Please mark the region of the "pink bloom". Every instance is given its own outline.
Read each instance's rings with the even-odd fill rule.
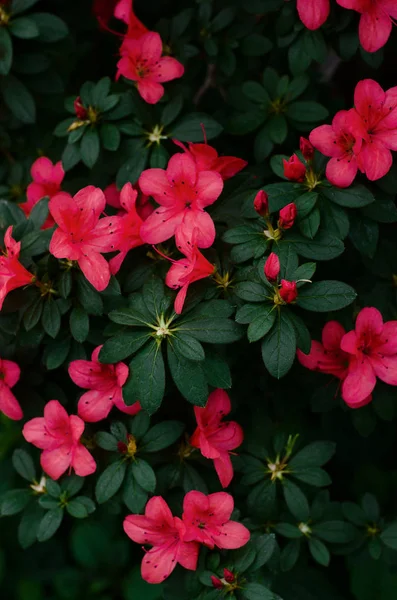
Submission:
[[[188,142],[188,148],[183,144],[177,140],[173,141],[194,159],[199,172],[204,171],[215,171],[219,173],[224,181],[234,176],[248,164],[246,160],[231,156],[221,156],[220,158],[216,149],[206,143],[202,144]]]
[[[137,185],[132,185],[132,189],[137,191],[138,195],[136,201],[136,210],[141,220],[146,220],[154,210],[153,206],[150,202],[149,197],[141,193]],[[116,208],[121,209],[119,216],[125,215],[125,211],[121,205],[120,197],[120,193],[115,183],[113,183],[105,188],[104,193],[106,199],[106,203],[110,206]]]
[[[177,227],[182,224],[184,229],[192,232],[194,228],[198,228],[197,245],[201,248],[209,248],[215,240],[215,226],[210,216],[204,211],[205,207],[214,203],[221,193],[223,188],[223,181],[219,173],[211,171],[198,171],[195,161],[188,154],[175,154],[170,159],[166,170],[155,168],[145,170],[140,176],[139,185],[143,193],[153,197],[160,206],[147,219],[141,227],[141,237],[146,243],[153,244],[161,243],[174,235]]]
[[[105,196],[107,206],[108,205],[119,209],[121,208],[120,199],[120,192],[117,187],[116,183],[112,183],[105,188],[103,192]]]
[[[291,282],[283,279],[281,281],[281,286],[279,290],[279,294],[283,301],[288,304],[294,302],[298,295],[297,289],[297,285],[295,281]]]
[[[306,165],[302,163],[296,154],[293,154],[288,161],[283,158],[284,172],[284,176],[291,181],[302,182],[304,181],[306,173]]]
[[[96,464],[92,456],[80,441],[84,428],[84,422],[76,415],[69,415],[60,403],[56,400],[51,400],[45,405],[43,418],[34,418],[25,424],[22,433],[26,440],[42,450],[40,463],[43,469],[52,479],[57,480],[69,467],[69,472],[73,469],[78,476],[84,476],[92,474],[96,469]]]
[[[86,109],[83,104],[80,96],[79,96],[75,98],[74,103],[74,108],[76,116],[78,119],[83,120],[87,119],[88,114]]]
[[[355,10],[361,14],[359,25],[359,36],[362,47],[368,52],[375,52],[386,44],[390,35],[393,23],[392,18],[397,19],[397,4],[395,0],[337,0],[337,3],[344,8]]]
[[[177,314],[181,314],[186,297],[189,285],[194,282],[210,276],[214,273],[215,269],[214,265],[209,262],[198,249],[196,241],[197,239],[198,231],[195,227],[192,234],[188,232],[180,225],[176,231],[176,243],[179,250],[184,254],[186,258],[174,261],[166,276],[165,282],[168,287],[175,289],[180,288],[175,300],[174,309]]]
[[[274,282],[277,280],[280,270],[280,263],[279,258],[276,254],[272,252],[268,257],[265,263],[264,268],[264,273],[269,282]]]
[[[0,358],[0,412],[4,413],[9,418],[13,420],[19,420],[23,417],[23,413],[19,403],[10,389],[15,386],[20,377],[20,367],[14,362]]]
[[[142,578],[149,583],[162,583],[172,572],[178,563],[188,570],[196,570],[199,550],[199,545],[195,542],[186,542],[182,540],[186,529],[180,518],[173,516],[167,504],[161,496],[155,496],[148,501],[145,510],[145,515],[130,515],[125,518],[123,526],[126,534],[134,541],[140,544],[149,544],[153,547],[146,552],[142,560],[141,569]]]
[[[19,204],[27,217],[29,216],[32,209],[42,198],[47,197],[51,198],[60,191],[61,185],[65,174],[61,162],[58,162],[54,165],[51,160],[45,157],[41,157],[32,164],[31,171],[33,182],[28,185],[27,190],[27,202]],[[44,229],[54,226],[54,219],[49,215],[41,228]]]
[[[230,457],[230,452],[242,444],[243,440],[243,431],[239,424],[233,421],[229,421],[223,422],[222,420],[231,410],[231,403],[228,395],[224,390],[216,389],[209,396],[206,408],[194,407],[196,419],[198,425],[189,442],[192,446],[200,449],[202,455],[209,459],[213,459],[215,468],[223,488],[227,487],[230,483],[233,477],[233,469]]]
[[[5,247],[6,249],[4,255],[0,257],[0,311],[2,308],[6,295],[13,290],[30,284],[34,282],[35,276],[26,269],[18,260],[21,248],[21,242],[16,242],[12,237],[13,226],[9,226],[6,231],[4,238]]]
[[[109,261],[110,270],[113,275],[118,272],[129,250],[144,244],[140,236],[140,229],[143,222],[137,211],[136,204],[138,192],[132,188],[131,183],[126,183],[123,187],[120,193],[120,203],[123,213],[119,213],[120,219],[121,236],[118,245],[119,253]]]
[[[142,98],[149,104],[155,104],[160,100],[164,93],[164,87],[160,84],[181,77],[184,73],[184,68],[182,64],[174,58],[170,57],[162,57],[162,42],[159,34],[154,32],[148,32],[137,39],[133,39],[127,36],[124,40],[120,49],[121,57],[117,64],[117,78],[121,75],[133,81],[137,82],[137,89]]]
[[[382,177],[390,170],[392,163],[392,156],[390,150],[397,150],[397,86],[384,92],[378,83],[370,79],[366,79],[359,82],[355,88],[354,97],[355,108],[361,120],[364,132],[363,136],[364,140],[361,150],[357,158],[359,169],[366,174],[369,180],[373,181]]]
[[[375,308],[371,307],[362,309],[357,317],[355,329],[345,334],[341,341],[341,350],[351,355],[348,373],[342,384],[342,397],[350,405],[356,405],[361,402],[371,394],[376,384],[376,377],[388,384],[397,386],[397,321],[391,321],[383,323],[382,314]]]
[[[314,148],[311,142],[305,138],[304,137],[300,137],[300,150],[302,154],[306,161],[310,161],[313,159],[314,155]]]
[[[266,217],[269,213],[268,195],[265,191],[261,190],[256,194],[254,201],[254,208],[259,215],[263,217]]]
[[[329,0],[297,0],[297,8],[300,19],[305,26],[306,27],[311,30],[315,30],[322,26],[328,18],[330,10],[330,5]]]
[[[183,522],[186,527],[186,532],[184,536],[184,541],[196,541],[203,544],[212,549],[216,547],[223,549],[236,549],[245,545],[250,540],[250,531],[243,525],[234,521],[229,521],[234,508],[234,501],[232,496],[225,492],[220,492],[206,495],[198,491],[190,491],[185,496],[183,504]]]
[[[55,221],[59,227],[55,230],[50,243],[50,253],[56,257],[77,261],[83,273],[87,279],[99,292],[107,287],[110,277],[110,270],[109,265],[101,253],[117,250],[121,237],[120,217],[107,217],[100,219],[100,215],[104,211],[106,202],[104,194],[100,189],[93,186],[87,186],[81,190],[72,198],[69,194],[62,192],[53,197],[50,201],[50,211]]]
[[[130,406],[125,405],[122,392],[122,387],[126,382],[129,372],[128,367],[122,362],[112,365],[100,363],[98,359],[99,353],[102,347],[102,344],[94,350],[91,357],[91,361],[81,360],[74,360],[69,365],[69,375],[77,386],[90,390],[82,395],[78,403],[78,414],[85,422],[96,422],[106,418],[114,405],[121,411],[130,415],[135,415],[141,409],[139,401]]]
[[[331,160],[327,163],[326,172],[327,179],[334,185],[341,187],[348,187],[353,181],[356,175],[359,166],[358,157],[362,149],[363,138],[367,136],[361,120],[355,109],[347,111],[343,110],[338,112],[334,117],[331,125],[323,125],[316,128],[309,134],[310,141],[316,149],[326,156],[331,157]]]
[[[297,214],[297,208],[295,203],[290,203],[280,210],[279,215],[278,225],[281,229],[285,230],[290,229],[293,225],[295,221]]]

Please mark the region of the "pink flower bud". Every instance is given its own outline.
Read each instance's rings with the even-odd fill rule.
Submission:
[[[272,252],[268,257],[264,266],[264,273],[266,277],[269,282],[274,282],[276,281],[280,271],[280,262],[278,256]]]
[[[282,229],[287,230],[285,229],[290,229],[293,225],[297,215],[297,208],[294,203],[290,203],[280,210],[279,217],[278,226]]]
[[[279,294],[283,301],[288,304],[296,300],[298,294],[297,289],[297,285],[295,281],[291,282],[283,279],[281,281],[281,286],[279,290]]]
[[[221,589],[223,588],[223,584],[221,580],[214,576],[211,576],[211,579],[213,587],[217,589]]]
[[[306,167],[299,159],[296,154],[293,154],[288,161],[283,158],[284,172],[284,176],[291,181],[302,182],[304,181],[306,172]]]
[[[233,573],[229,570],[225,568],[224,569],[224,578],[227,583],[232,583],[235,581],[235,577]]]
[[[310,141],[304,137],[300,137],[300,149],[306,161],[311,161],[314,155],[314,148]]]
[[[262,190],[260,190],[256,195],[254,201],[254,207],[256,211],[260,216],[264,217],[268,215],[269,210],[268,201],[268,197],[267,193]]]
[[[83,120],[87,118],[87,111],[86,109],[82,103],[80,96],[78,96],[74,101],[74,107],[75,113],[78,119],[82,119]]]

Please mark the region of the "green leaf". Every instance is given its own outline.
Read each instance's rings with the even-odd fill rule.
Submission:
[[[180,113],[182,109],[183,105],[183,95],[177,95],[169,101],[163,109],[161,116],[160,121],[162,125],[167,126],[171,124],[177,117]]]
[[[244,281],[236,285],[235,290],[236,294],[242,299],[248,302],[258,302],[265,303],[268,299],[269,292],[267,288],[263,285],[252,281]]]
[[[254,81],[248,81],[243,84],[242,89],[243,93],[251,100],[256,103],[269,104],[270,100],[269,96],[266,90],[258,82]]]
[[[123,389],[123,397],[125,402],[129,405],[139,400],[143,409],[151,415],[158,409],[163,399],[165,386],[165,368],[160,346],[154,340],[142,349],[132,360],[129,365],[130,369],[130,377]]]
[[[27,506],[22,515],[18,528],[18,539],[19,543],[23,549],[26,549],[35,543],[37,538],[37,531],[44,513],[43,509],[37,504],[33,503]]]
[[[50,299],[44,305],[41,322],[45,331],[50,337],[55,338],[58,334],[60,329],[61,323],[61,316],[57,304],[54,300]]]
[[[39,30],[39,37],[40,41],[48,43],[59,41],[68,35],[68,28],[65,22],[54,14],[46,13],[35,13],[28,16],[30,19],[34,20]]]
[[[315,538],[309,538],[308,543],[309,549],[311,554],[316,562],[324,566],[328,566],[330,561],[330,554],[327,548],[324,543],[319,540]]]
[[[289,203],[293,202],[302,195],[303,188],[300,184],[296,184],[289,182],[282,183],[278,183],[266,185],[262,189],[268,194],[269,200],[269,209],[271,213],[278,211]]]
[[[288,117],[294,120],[299,122],[310,123],[318,121],[322,121],[326,119],[329,113],[327,109],[319,103],[311,101],[297,101],[289,104],[286,113]]]
[[[70,143],[65,146],[62,156],[62,164],[65,171],[72,169],[81,159],[80,147],[76,144],[70,144]]]
[[[46,490],[48,494],[52,497],[56,499],[58,499],[62,491],[60,485],[55,481],[47,477],[46,482]]]
[[[374,495],[369,493],[365,493],[362,499],[361,504],[367,518],[369,520],[376,522],[380,519],[380,507],[378,501]]]
[[[142,171],[145,169],[147,161],[149,157],[149,148],[142,146],[139,139],[139,147],[137,147],[132,157],[122,164],[117,173],[116,178],[116,184],[120,190],[127,182],[135,183],[138,179]]]
[[[289,523],[280,522],[275,525],[275,531],[281,535],[288,538],[293,539],[300,539],[303,535],[297,525],[293,525]]]
[[[141,447],[144,452],[155,452],[166,448],[174,443],[178,439],[179,439],[183,432],[185,427],[184,423],[177,421],[167,421],[158,424],[151,428],[144,436],[141,441]]]
[[[37,535],[37,539],[40,543],[46,541],[52,537],[56,532],[60,526],[63,518],[64,513],[62,507],[58,507],[48,511],[42,519],[38,528]]]
[[[276,320],[272,328],[262,343],[262,356],[264,363],[270,374],[279,379],[285,375],[290,369],[294,360],[296,352],[296,338],[294,328],[288,318],[281,309],[278,313]]]
[[[69,353],[70,347],[70,338],[68,337],[62,340],[52,340],[45,348],[43,355],[43,361],[45,365],[48,370],[53,370],[59,368],[65,361]]]
[[[241,45],[241,50],[243,55],[248,56],[262,56],[271,50],[273,46],[272,42],[266,37],[262,35],[254,33],[251,33],[244,38]]]
[[[331,459],[335,453],[336,445],[334,442],[326,441],[317,441],[319,442],[314,442],[306,446],[295,455],[288,463],[293,470],[300,468],[321,467]]]
[[[35,204],[31,211],[29,215],[29,221],[33,223],[34,227],[39,229],[43,225],[47,218],[49,211],[48,202],[48,198],[43,198]]]
[[[272,327],[274,323],[276,318],[277,310],[274,304],[273,305],[269,304],[262,307],[262,311],[249,325],[247,333],[248,339],[250,342],[254,342],[260,339],[269,332]]]
[[[26,331],[29,331],[35,327],[39,321],[41,317],[43,308],[43,300],[40,295],[25,311],[23,317],[23,321]]]
[[[254,571],[260,568],[270,560],[276,548],[276,537],[274,533],[269,534],[265,534],[258,537],[253,540],[254,545],[256,553],[256,558],[251,566],[251,570]]]
[[[206,348],[206,355],[202,365],[208,384],[216,388],[229,389],[232,385],[232,381],[230,369],[228,363],[210,348]]]
[[[100,149],[100,142],[98,132],[94,129],[87,129],[84,134],[81,141],[80,148],[81,158],[83,162],[88,168],[92,168],[98,160]]]
[[[70,497],[76,495],[80,491],[83,486],[85,481],[85,477],[81,477],[74,474],[67,477],[63,479],[61,485],[62,492],[67,492],[69,498]]]
[[[342,282],[328,280],[330,281],[322,281],[308,284],[303,288],[299,290],[297,304],[304,309],[316,312],[325,312],[338,310],[347,306],[353,302],[357,295],[352,287]]]
[[[172,378],[180,393],[191,403],[198,406],[205,406],[208,398],[208,387],[205,375],[201,365],[199,362],[188,360],[176,354],[170,343],[167,348],[167,353],[168,363]]]
[[[350,226],[349,237],[356,249],[363,255],[372,258],[375,254],[377,248],[379,236],[379,227],[378,223],[364,216],[354,214],[350,220]]]
[[[283,549],[280,556],[280,567],[281,571],[285,572],[291,570],[295,565],[299,557],[300,552],[301,544],[299,539],[294,539],[289,541]]]
[[[29,489],[17,489],[13,490],[9,490],[0,496],[0,516],[9,516],[14,515],[22,511],[27,505],[31,499],[31,495]]]
[[[132,463],[131,468],[131,472],[136,481],[142,488],[144,490],[148,492],[154,493],[156,486],[156,477],[154,472],[151,466],[145,461],[141,459],[137,459]]]
[[[36,109],[34,99],[33,97],[25,85],[13,75],[9,75],[1,80],[1,89],[4,101],[14,116],[24,124],[31,124],[35,122],[36,118]]]
[[[262,585],[258,583],[247,583],[242,587],[241,592],[242,596],[248,600],[274,600],[274,595],[269,589]]]
[[[101,126],[100,131],[100,135],[103,147],[107,150],[112,151],[116,151],[119,147],[121,139],[120,133],[118,128],[115,124],[106,123]]]
[[[200,113],[191,113],[186,115],[171,127],[171,136],[183,142],[203,142],[203,133],[202,126],[204,126],[207,139],[212,139],[220,134],[223,128],[218,122],[208,115]]]
[[[100,431],[95,434],[95,440],[97,445],[101,448],[105,450],[112,451],[117,451],[118,447],[118,441],[116,437],[109,433]]]
[[[202,342],[221,344],[231,343],[241,339],[244,331],[240,325],[229,319],[223,318],[209,318],[197,316],[196,318],[187,319],[178,324],[177,332],[185,332]]]
[[[33,461],[30,455],[25,451],[21,449],[16,449],[12,456],[12,463],[15,469],[21,477],[25,479],[30,482],[34,481],[36,477],[36,472]]]
[[[174,351],[179,357],[194,361],[200,361],[204,360],[205,356],[204,350],[201,344],[194,337],[181,333],[177,332],[169,341],[172,346]]]
[[[27,17],[21,17],[16,19],[11,20],[9,25],[9,29],[12,35],[19,38],[24,39],[31,39],[37,37],[39,34],[39,29],[35,21]]]
[[[286,118],[282,115],[277,115],[268,120],[266,125],[266,129],[271,140],[276,144],[282,144],[285,140],[287,136],[288,132],[288,126]]]
[[[75,498],[68,502],[66,506],[67,511],[72,517],[77,518],[86,518],[89,514],[89,512],[86,503],[79,500],[79,498]]]
[[[331,201],[341,206],[352,208],[358,208],[366,206],[376,200],[373,195],[364,185],[354,185],[348,188],[327,187],[322,189],[322,195]]]
[[[95,496],[98,503],[102,504],[114,496],[120,488],[123,482],[127,467],[127,463],[123,461],[116,461],[108,466],[101,474],[96,484],[95,491]]]
[[[141,487],[135,479],[133,473],[133,463],[131,463],[126,474],[124,486],[122,496],[124,502],[128,508],[130,510],[134,513],[138,513],[142,512],[147,502],[148,496],[147,492]]]
[[[75,307],[71,312],[69,321],[71,334],[77,342],[83,343],[87,338],[89,331],[89,318],[86,312],[83,308],[79,307]]]
[[[136,352],[150,339],[150,335],[148,331],[127,331],[113,337],[105,342],[100,352],[99,357],[100,362],[107,364],[113,364],[122,360],[130,356]]]
[[[13,47],[11,38],[9,33],[5,27],[0,27],[0,75],[7,76],[10,71],[13,59]]]
[[[304,236],[313,239],[317,232],[319,228],[320,224],[320,211],[316,206],[308,216],[304,218],[299,220],[298,223],[299,229]]]
[[[310,514],[310,510],[308,502],[306,497],[299,487],[288,479],[284,477],[283,482],[283,490],[284,498],[288,507],[288,508],[293,516],[300,521],[306,522],[309,518]]]
[[[102,299],[100,295],[86,279],[82,273],[78,273],[77,278],[77,298],[81,304],[88,314],[97,315],[101,315],[103,311],[103,304]]]
[[[322,540],[333,543],[346,543],[351,541],[355,536],[356,530],[351,524],[341,521],[334,520],[315,524],[312,527],[313,534]]]
[[[380,538],[385,545],[394,550],[397,550],[397,521],[385,527],[380,536]]]
[[[284,236],[282,243],[291,243],[298,254],[305,258],[313,260],[330,260],[340,255],[344,250],[344,246],[341,240],[334,236],[324,231],[319,231],[313,240],[310,240],[294,232],[287,232]]]
[[[313,468],[302,469],[298,469],[293,471],[293,476],[298,480],[313,486],[320,487],[329,485],[333,482],[327,472],[320,468],[312,467]]]
[[[119,421],[116,421],[111,423],[110,428],[111,434],[116,437],[116,439],[120,441],[125,442],[127,439],[128,432],[126,426],[123,422]]]
[[[32,6],[38,2],[38,0],[12,0],[11,3],[11,14],[13,15],[18,14],[27,10],[32,7]]]

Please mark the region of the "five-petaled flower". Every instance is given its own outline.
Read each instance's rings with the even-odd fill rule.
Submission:
[[[20,376],[20,367],[14,362],[0,358],[0,412],[4,413],[9,418],[13,420],[19,420],[23,417],[23,413],[19,403],[10,389],[14,387],[19,380]]]
[[[65,173],[60,161],[54,164],[46,157],[40,157],[32,164],[31,171],[33,182],[28,185],[27,190],[27,202],[19,204],[26,216],[29,216],[33,208],[42,198],[46,197],[51,198],[60,191],[61,186]],[[48,228],[54,226],[54,221],[49,214],[41,229]]]
[[[90,390],[81,396],[78,403],[78,414],[85,422],[96,422],[106,418],[114,405],[121,411],[130,415],[135,415],[140,409],[140,404],[137,402],[130,406],[126,405],[123,399],[122,388],[126,381],[129,373],[129,368],[124,363],[120,362],[116,364],[103,364],[99,362],[98,358],[102,345],[94,350],[91,357],[91,361],[83,360],[75,360],[70,363],[68,369],[69,375],[77,386]]]
[[[139,185],[143,193],[154,198],[160,206],[146,219],[141,228],[140,234],[143,241],[152,244],[160,243],[173,236],[178,225],[183,225],[184,230],[192,232],[196,227],[198,231],[196,241],[198,248],[209,248],[215,240],[215,226],[209,214],[203,209],[216,201],[223,189],[223,180],[219,173],[212,171],[199,171],[195,162],[192,157],[186,154],[176,154],[170,159],[166,170],[155,168],[145,170],[140,176]]]
[[[230,518],[234,508],[234,501],[232,496],[224,491],[206,495],[198,491],[191,491],[186,494],[183,503],[183,513],[182,518],[183,522],[186,527],[186,532],[183,539],[186,541],[197,541],[212,549],[216,547],[223,549],[236,549],[245,545],[250,540],[250,532],[245,526],[235,521],[231,521]]]
[[[337,0],[337,3],[344,8],[355,10],[361,14],[359,25],[359,37],[362,47],[368,52],[375,52],[385,45],[389,38],[392,28],[393,23],[392,18],[397,19],[397,4],[395,0]]]
[[[100,215],[104,210],[106,202],[104,194],[100,189],[93,186],[87,186],[81,190],[73,197],[64,192],[59,193],[50,200],[50,211],[58,227],[53,234],[50,244],[50,253],[57,258],[66,258],[73,261],[77,261],[83,273],[89,282],[99,291],[105,290],[110,279],[110,266],[100,252],[109,252],[117,250],[121,237],[121,217],[107,217],[100,219]]]
[[[67,469],[74,470],[77,475],[82,477],[92,474],[96,469],[96,464],[92,456],[80,440],[84,430],[84,421],[76,415],[69,415],[58,400],[50,400],[44,408],[44,417],[33,418],[25,424],[22,433],[26,440],[42,450],[40,461],[43,471],[49,475],[52,479],[57,480]]]
[[[181,77],[184,73],[184,67],[179,61],[171,57],[162,57],[162,42],[159,34],[155,32],[148,32],[137,39],[126,36],[121,46],[120,51],[121,57],[117,64],[117,77],[122,75],[126,78],[136,82],[138,91],[142,98],[149,104],[155,104],[160,100],[164,93],[164,88],[161,84]]]
[[[5,248],[4,255],[0,257],[0,311],[1,311],[4,301],[8,293],[15,289],[28,285],[34,282],[35,276],[31,273],[20,263],[19,258],[21,247],[21,242],[17,242],[13,239],[12,234],[13,226],[9,226],[4,237]]]
[[[233,477],[233,468],[230,456],[230,451],[235,449],[243,443],[243,430],[237,422],[231,421],[223,421],[223,419],[231,410],[231,403],[228,395],[223,389],[216,389],[209,396],[206,408],[194,407],[197,424],[198,425],[190,440],[190,444],[194,447],[199,448],[203,456],[213,460],[215,468],[221,483],[222,487],[226,488],[230,483]]]
[[[134,541],[140,544],[147,544],[153,547],[146,552],[142,560],[141,569],[141,574],[144,580],[154,584],[163,582],[172,572],[178,563],[188,570],[196,570],[199,550],[199,543],[192,541],[183,541],[186,529],[180,518],[173,516],[167,504],[161,496],[155,496],[148,501],[145,510],[145,515],[130,515],[125,518],[123,526],[126,534]]]

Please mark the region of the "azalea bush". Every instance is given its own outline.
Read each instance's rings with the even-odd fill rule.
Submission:
[[[392,600],[397,597],[396,423],[397,419],[397,207],[397,80],[395,72],[397,0],[211,0],[146,2],[127,0],[0,0],[0,242],[0,597],[10,600]]]

